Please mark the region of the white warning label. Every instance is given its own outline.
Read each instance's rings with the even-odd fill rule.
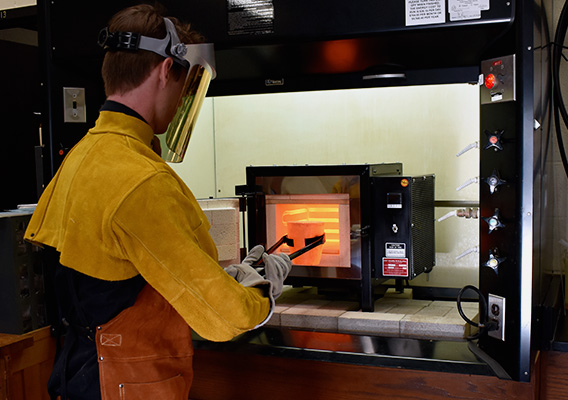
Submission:
[[[406,257],[406,244],[404,243],[386,243],[385,246],[385,256],[388,258],[402,258]]]
[[[445,23],[445,0],[406,0],[406,26],[410,26],[432,24]]]
[[[455,21],[477,19],[481,19],[481,12],[485,11],[490,9],[490,0],[448,0],[448,11],[450,15],[450,21]]]

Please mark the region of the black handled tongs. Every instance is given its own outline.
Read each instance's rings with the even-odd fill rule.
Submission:
[[[297,257],[315,248],[316,247],[325,243],[325,234],[307,239],[305,239],[306,246],[300,249],[289,255],[289,258],[292,260]],[[288,238],[287,235],[285,235],[280,239],[272,246],[268,250],[264,251],[269,254],[273,252],[283,244],[285,243],[289,246],[293,246],[293,239]],[[261,258],[258,262],[252,265],[255,267],[263,267],[264,265]]]

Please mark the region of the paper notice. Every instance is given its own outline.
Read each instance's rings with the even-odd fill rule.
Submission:
[[[485,11],[490,9],[490,0],[448,0],[448,11],[450,15],[450,21],[455,21],[477,19],[481,19],[481,11]]]
[[[406,0],[406,26],[410,26],[432,24],[445,23],[445,0]]]

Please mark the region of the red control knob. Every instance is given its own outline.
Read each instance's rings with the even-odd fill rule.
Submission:
[[[495,86],[496,82],[496,78],[494,74],[488,74],[485,79],[485,85],[488,89],[492,89]]]

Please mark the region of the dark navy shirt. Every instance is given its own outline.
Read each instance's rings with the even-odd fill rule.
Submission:
[[[55,294],[56,309],[52,325],[61,336],[63,345],[57,351],[54,366],[48,385],[49,392],[51,397],[62,396],[63,400],[67,399],[80,400],[101,400],[99,373],[95,340],[96,327],[108,322],[125,309],[133,305],[139,293],[147,282],[139,275],[123,281],[105,281],[91,277],[59,264],[59,254],[55,249],[47,247],[44,252],[46,275],[52,278],[47,284],[51,286]],[[111,111],[120,112],[144,120],[137,112],[118,102],[106,100],[100,111]]]

